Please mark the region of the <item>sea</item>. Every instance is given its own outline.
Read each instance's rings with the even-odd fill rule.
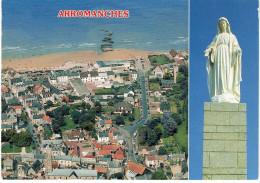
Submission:
[[[94,50],[101,52],[102,39],[105,37],[104,30],[110,31],[114,34],[111,36],[113,43],[113,48],[137,49],[149,51],[169,52],[171,49],[182,50],[188,48],[188,0],[133,0],[129,1],[121,0],[71,0],[46,0],[42,1],[36,0],[2,0],[2,59],[11,59],[29,57],[55,53],[85,50]],[[129,10],[130,18],[57,18],[59,10]]]

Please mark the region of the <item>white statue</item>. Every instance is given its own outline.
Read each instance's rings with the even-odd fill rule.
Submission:
[[[206,65],[207,73],[208,87],[211,100],[214,102],[219,102],[240,103],[240,82],[242,81],[241,74],[241,58],[242,52],[235,36],[231,33],[230,28],[230,24],[226,18],[223,17],[218,20],[218,33],[215,37],[213,41],[208,47],[205,51],[205,56],[207,56],[207,67]]]

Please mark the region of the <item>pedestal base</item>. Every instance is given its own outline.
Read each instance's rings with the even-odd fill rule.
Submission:
[[[247,177],[247,159],[246,136],[246,104],[238,103],[239,104],[231,103],[204,103],[204,121],[203,144],[203,180],[245,180]]]

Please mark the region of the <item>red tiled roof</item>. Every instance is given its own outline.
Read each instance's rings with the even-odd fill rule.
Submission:
[[[78,156],[78,152],[76,147],[75,149],[70,152],[71,156]]]
[[[12,108],[17,109],[21,109],[21,106],[12,106]]]
[[[52,162],[52,167],[54,168],[58,168],[58,166],[59,166],[57,162]]]
[[[43,85],[38,84],[34,89],[34,93],[35,92]]]
[[[109,150],[114,151],[118,149],[119,148],[124,148],[124,146],[122,145],[105,145],[101,147],[101,150]]]
[[[8,92],[8,88],[6,86],[2,86],[2,88],[1,88],[3,92],[9,93]]]
[[[66,143],[65,141],[67,148],[76,148],[78,143],[76,142],[67,141]]]
[[[110,143],[118,143],[118,140],[116,139],[112,139],[111,138]]]
[[[92,140],[93,143],[96,143],[98,141],[96,140]]]
[[[148,161],[150,161],[155,160],[155,156],[149,155],[146,156]]]
[[[95,159],[95,156],[89,155],[85,155],[84,158],[90,158]]]
[[[137,164],[134,163],[130,161],[128,161],[127,166],[128,164],[128,169],[132,171],[141,175],[143,174],[146,168],[144,166]]]
[[[62,99],[61,97],[62,101],[67,101],[68,102],[69,101],[69,97],[62,97]]]
[[[95,143],[95,148],[100,148],[101,146],[100,142],[99,144],[98,142],[96,145]]]
[[[49,121],[51,124],[51,120],[49,116],[43,116],[43,120],[45,121]]]
[[[74,139],[76,137],[77,138],[84,138],[84,135],[79,131],[73,131],[69,134],[68,138],[70,139]],[[78,136],[79,137],[77,137],[77,136]]]
[[[110,132],[119,131],[119,130],[113,127],[110,129]]]
[[[112,124],[112,121],[110,120],[105,120],[105,123],[108,124]]]
[[[111,150],[99,150],[99,153],[97,154],[102,155],[110,155],[111,154]]]
[[[109,138],[113,138],[113,133],[107,133],[109,134]]]
[[[107,168],[98,166],[95,166],[95,170],[99,171],[97,172],[106,173],[107,172]]]
[[[124,156],[123,152],[120,148],[113,156],[113,159],[117,159],[122,160]]]

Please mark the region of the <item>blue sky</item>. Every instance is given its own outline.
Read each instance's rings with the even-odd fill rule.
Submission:
[[[257,10],[259,1],[255,0],[247,1],[249,0],[232,0],[228,1],[224,0],[190,0],[190,87],[189,92],[190,96],[189,131],[189,171],[190,179],[202,179],[202,162],[203,140],[203,110],[204,102],[209,102],[210,100],[207,87],[206,68],[206,59],[204,56],[204,51],[206,48],[212,41],[217,32],[217,22],[220,17],[225,17],[229,20],[231,27],[231,31],[237,38],[243,53],[242,58],[242,73],[241,94],[241,103],[247,103],[247,153],[248,179],[257,179],[258,175],[258,91],[258,67],[259,69],[258,60],[258,14]]]

